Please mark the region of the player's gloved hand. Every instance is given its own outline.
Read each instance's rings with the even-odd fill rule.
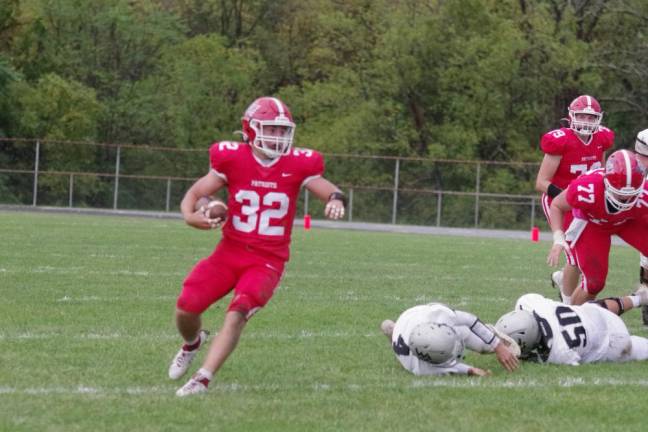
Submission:
[[[565,238],[564,231],[558,230],[553,233],[554,241],[553,245],[547,257],[547,264],[553,267],[558,266],[560,256],[563,251],[566,253],[570,253],[569,247]]]
[[[327,218],[335,220],[343,218],[345,213],[345,210],[343,201],[338,199],[333,199],[328,201],[325,207],[325,215]]]

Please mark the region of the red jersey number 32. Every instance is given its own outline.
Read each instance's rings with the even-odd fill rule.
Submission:
[[[289,206],[289,198],[285,193],[277,192],[271,192],[267,193],[261,198],[257,192],[249,190],[239,190],[235,196],[235,200],[242,205],[241,210],[242,216],[234,216],[233,221],[233,225],[236,230],[247,233],[253,232],[256,228],[259,234],[271,236],[284,236],[284,226],[271,226],[271,219],[280,220],[287,214]],[[261,201],[264,206],[270,206],[274,207],[279,203],[279,208],[270,208],[259,212]]]

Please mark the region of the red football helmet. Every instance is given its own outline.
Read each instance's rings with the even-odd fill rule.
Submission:
[[[246,110],[242,118],[242,129],[244,140],[259,150],[268,157],[272,159],[288,154],[291,148],[295,129],[291,113],[286,105],[278,99],[273,97],[262,97],[255,100]]]
[[[598,131],[603,115],[600,105],[596,99],[587,95],[581,95],[572,101],[568,108],[568,113],[570,124],[570,128],[576,132],[583,135],[591,135]]]
[[[604,174],[605,196],[612,207],[620,211],[625,211],[631,209],[636,203],[642,193],[645,176],[645,172],[640,166],[634,153],[628,150],[620,150],[611,154],[607,160]]]

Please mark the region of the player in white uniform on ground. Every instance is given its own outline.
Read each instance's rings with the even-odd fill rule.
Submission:
[[[479,353],[495,353],[499,362],[508,371],[514,371],[518,366],[519,347],[506,335],[501,335],[505,340],[499,339],[492,327],[484,324],[474,315],[470,313],[452,309],[441,303],[432,303],[413,307],[403,312],[396,321],[384,320],[380,329],[391,341],[393,351],[404,368],[416,375],[432,375],[463,374],[481,376],[488,376],[491,372],[462,363],[464,347]]]
[[[648,287],[641,286],[635,294],[623,297],[607,298],[577,306],[564,304],[544,297],[538,294],[525,294],[516,301],[515,310],[502,316],[495,325],[497,330],[510,336],[517,342],[521,349],[523,359],[543,363],[575,365],[598,362],[621,362],[637,360],[648,360],[648,339],[630,334],[624,322],[619,316],[624,312],[633,308],[648,304]]]

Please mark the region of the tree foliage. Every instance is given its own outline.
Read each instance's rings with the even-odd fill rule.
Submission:
[[[255,97],[266,94],[281,96],[292,109],[298,124],[297,143],[326,152],[508,161],[539,161],[538,140],[542,132],[557,127],[569,101],[579,94],[592,94],[600,100],[606,112],[605,123],[617,132],[619,147],[628,147],[636,131],[646,127],[648,88],[646,23],[648,19],[648,4],[639,0],[404,0],[395,2],[388,0],[177,0],[109,0],[98,2],[78,0],[6,0],[0,5],[0,131],[1,135],[160,145],[178,148],[206,148],[213,140],[234,138],[243,109]],[[466,189],[471,172],[447,174],[437,165],[406,164],[412,187]],[[378,162],[340,164],[335,178],[354,184],[387,184],[390,170]],[[500,167],[488,172],[483,184],[500,192],[519,186],[519,173]],[[152,170],[143,158],[129,161],[131,169]],[[115,156],[101,153],[94,158],[98,164]],[[160,168],[173,166],[160,155]],[[522,179],[528,190],[531,180],[527,174]]]

